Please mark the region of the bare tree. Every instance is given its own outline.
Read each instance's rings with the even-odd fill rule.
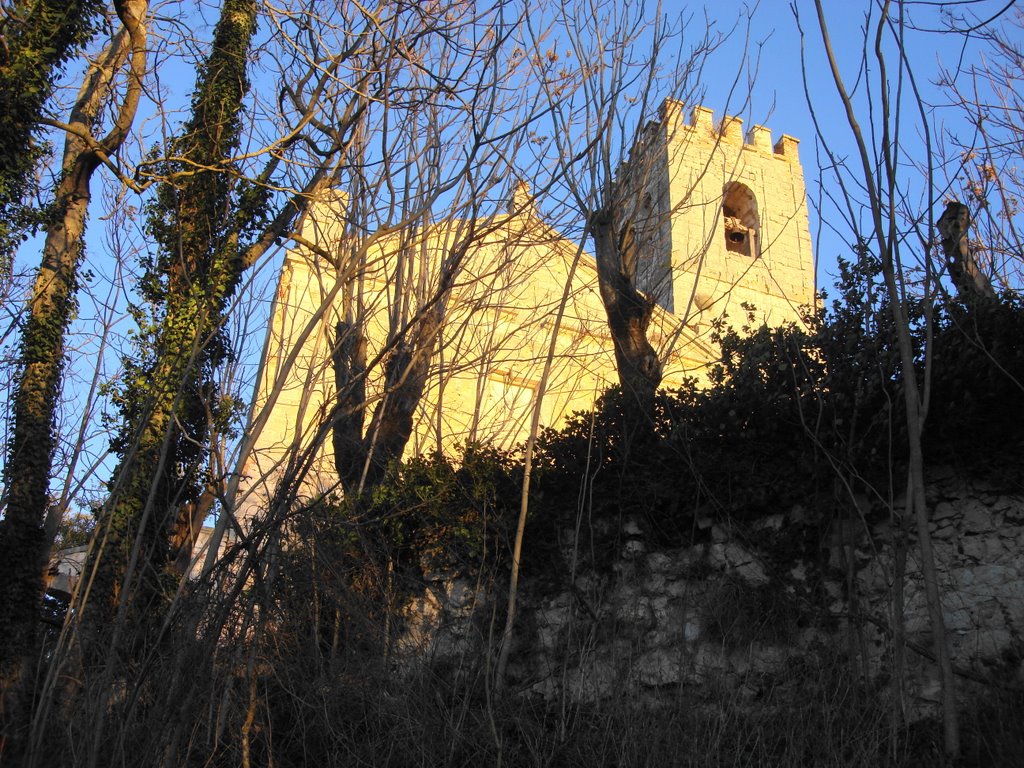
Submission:
[[[520,19],[509,2],[481,12],[469,9],[437,15],[427,9],[390,11],[377,26],[378,38],[349,65],[370,74],[356,95],[360,106],[335,184],[334,202],[318,205],[308,234],[294,236],[302,255],[294,261],[304,278],[318,281],[313,294],[301,301],[320,308],[310,322],[326,324],[334,406],[321,416],[305,452],[312,457],[327,434],[331,438],[334,470],[346,494],[357,497],[380,481],[388,464],[401,457],[412,433],[414,416],[434,365],[450,298],[464,277],[466,258],[486,240],[495,240],[506,216],[498,215],[512,160],[525,138],[523,128],[531,109],[521,92],[503,86],[522,59],[511,55],[508,37]],[[311,326],[290,344],[318,335]],[[263,428],[257,416],[252,429]]]
[[[535,142],[554,174],[545,185],[551,197],[563,196],[549,205],[582,222],[581,239],[593,242],[598,286],[613,344],[616,367],[626,406],[625,445],[650,429],[656,391],[662,380],[664,361],[647,336],[659,300],[656,292],[644,293],[639,289],[640,247],[635,236],[636,192],[657,170],[658,156],[644,152],[644,127],[667,98],[692,100],[699,91],[697,75],[722,38],[705,24],[689,39],[690,25],[682,19],[672,24],[663,16],[660,3],[647,20],[644,10],[629,4],[566,2],[556,6],[550,18],[530,19],[528,29],[533,66],[550,111],[551,135]],[[512,557],[510,587],[495,677],[499,690],[504,682],[517,612],[517,597],[534,453],[546,385],[562,318],[581,253],[576,254],[555,319],[525,450],[525,472]],[[653,228],[664,222],[647,222]]]
[[[883,2],[866,10],[863,36],[856,41],[858,68],[855,74],[862,84],[858,92],[850,91],[824,4],[815,0],[815,21],[825,60],[844,111],[854,148],[854,167],[848,167],[839,159],[831,137],[819,126],[819,136],[835,176],[827,182],[838,185],[842,209],[850,212],[847,222],[858,245],[878,256],[889,311],[892,315],[900,361],[907,440],[907,514],[915,521],[921,568],[931,625],[930,632],[940,685],[945,753],[951,761],[959,754],[960,744],[955,685],[929,525],[922,436],[928,412],[931,387],[930,339],[934,304],[942,269],[936,269],[930,211],[936,208],[937,188],[934,175],[933,134],[912,64],[907,58],[908,8],[901,2]],[[952,207],[940,225],[949,250],[960,253],[966,222],[959,207]],[[914,326],[912,307],[919,301],[923,307],[924,349],[914,342],[923,330]],[[921,136],[920,154],[916,154],[908,135],[913,131]],[[906,175],[902,169],[915,165],[924,170],[921,175]],[[902,639],[904,627],[895,627],[895,636]],[[817,96],[807,92],[812,105]],[[805,60],[805,70],[815,64]],[[902,610],[893,613],[901,621]]]
[[[218,30],[181,137],[165,145],[165,157],[145,159],[127,177],[141,193],[152,183],[163,218],[149,224],[155,239],[143,296],[156,311],[136,314],[143,324],[144,354],[129,365],[131,402],[117,443],[121,459],[98,531],[94,564],[109,558],[110,573],[87,574],[77,603],[110,618],[114,642],[95,647],[106,671],[87,682],[107,703],[117,679],[139,692],[147,685],[144,674],[135,679],[117,662],[120,651],[138,650],[167,631],[188,587],[182,578],[167,579],[166,569],[174,562],[184,572],[204,512],[217,508],[221,520],[208,559],[214,573],[219,545],[233,526],[243,459],[233,464],[221,451],[231,424],[224,412],[231,358],[226,330],[248,310],[243,278],[287,241],[326,274],[321,306],[309,329],[351,321],[348,338],[369,338],[366,371],[339,387],[335,403],[320,414],[313,439],[286,459],[294,471],[260,521],[244,534],[250,546],[244,563],[224,581],[225,595],[206,611],[211,639],[234,629],[233,617],[267,597],[244,589],[251,579],[274,584],[272,552],[279,544],[302,478],[335,426],[350,414],[365,414],[367,425],[347,463],[359,468],[356,483],[368,487],[405,447],[450,297],[459,286],[466,254],[482,237],[494,234],[505,216],[497,214],[528,118],[537,111],[520,89],[508,88],[504,81],[522,61],[505,43],[521,16],[506,3],[484,11],[383,3],[378,7],[263,8],[230,2],[232,31]],[[259,11],[272,33],[259,44],[277,50],[281,70],[274,79],[260,77],[247,96],[243,85],[252,18]],[[347,201],[331,210],[343,238],[306,240],[299,219],[312,202],[329,195],[329,188],[344,190]],[[90,755],[95,763],[113,719],[104,707],[92,712]],[[258,411],[238,443],[244,457],[265,422]],[[235,92],[211,109],[207,96],[230,88]],[[169,683],[169,691],[182,692],[189,679],[184,673]],[[258,625],[269,614],[261,609],[250,613]],[[130,620],[159,605],[143,623]],[[382,290],[372,294],[366,288],[374,280]]]
[[[343,151],[365,102],[359,95],[373,77],[374,69],[355,69],[350,83],[338,79],[344,63],[373,43],[374,13],[367,9],[349,10],[355,22],[333,48],[327,50],[322,35],[337,23],[298,7],[265,9],[288,68],[278,82],[286,83],[275,99],[260,92],[249,95],[247,62],[260,6],[249,1],[224,6],[210,55],[202,67],[190,119],[162,162],[144,164],[140,173],[159,184],[148,227],[158,243],[144,285],[154,317],[145,322],[137,361],[128,362],[128,385],[122,398],[126,424],[116,443],[122,460],[115,476],[104,526],[121,553],[106,559],[109,571],[99,584],[98,598],[106,602],[116,592],[127,596],[138,582],[145,602],[161,592],[158,575],[171,563],[179,578],[184,575],[202,522],[223,497],[228,468],[212,462],[209,446],[230,428],[235,401],[219,382],[224,365],[231,362],[227,327],[234,298],[244,275],[288,236],[296,236],[295,225],[308,205],[337,174]],[[242,152],[242,139],[261,148]],[[254,114],[246,116],[247,99]]]
[[[639,275],[642,260],[651,258],[637,238],[637,193],[657,171],[658,158],[643,153],[644,127],[656,117],[665,99],[699,104],[700,75],[707,59],[726,37],[706,23],[682,16],[672,21],[659,6],[649,9],[612,2],[581,4],[567,2],[555,7],[551,19],[530,21],[536,54],[534,64],[552,112],[552,132],[541,152],[549,152],[551,166],[557,169],[561,204],[582,222],[584,239],[593,243],[600,293],[606,310],[621,385],[628,404],[645,419],[662,376],[664,362],[648,337],[658,295],[656,291],[641,292]],[[666,218],[675,215],[675,210],[662,213]],[[577,69],[566,62],[581,61]],[[686,316],[686,310],[679,306],[677,313]]]
[[[994,6],[994,13],[965,4],[950,3],[945,20],[948,33],[962,38],[964,47],[982,53],[968,64],[945,63],[937,78],[946,101],[941,105],[950,116],[937,151],[950,184],[969,218],[974,234],[964,233],[958,259],[967,271],[1003,290],[1021,289],[1021,254],[1024,250],[1021,227],[1022,182],[1019,164],[1024,154],[1024,134],[1019,117],[1024,106],[1024,51],[1019,40],[1024,18],[1022,9],[1005,5]]]

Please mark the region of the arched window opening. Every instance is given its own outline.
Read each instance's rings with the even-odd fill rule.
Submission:
[[[759,221],[756,198],[749,188],[739,182],[733,182],[725,186],[722,208],[722,215],[726,247],[728,251],[752,258],[759,258]]]

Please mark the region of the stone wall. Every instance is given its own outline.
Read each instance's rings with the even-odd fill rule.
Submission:
[[[620,553],[609,573],[580,565],[560,588],[528,581],[523,589],[511,675],[516,689],[550,699],[564,695],[587,702],[628,693],[640,697],[682,692],[700,702],[728,693],[732,700],[753,701],[836,674],[868,679],[887,692],[893,656],[891,624],[895,578],[894,525],[888,512],[861,505],[865,517],[819,531],[799,506],[740,528],[700,520],[699,544],[667,550],[649,550],[642,528],[633,520],[622,525]],[[955,665],[965,678],[1024,687],[1021,660],[1024,655],[1024,493],[985,481],[969,482],[949,471],[931,475],[928,496],[947,627]],[[451,574],[433,574],[423,594],[406,607],[405,651],[442,663],[465,663],[485,649],[495,601],[468,579]],[[931,661],[931,637],[916,543],[908,532],[902,594],[906,644],[905,707],[912,713],[938,697],[937,673]],[[815,555],[781,561],[774,544],[789,535],[821,542]],[[572,552],[566,552],[566,568],[571,573]]]

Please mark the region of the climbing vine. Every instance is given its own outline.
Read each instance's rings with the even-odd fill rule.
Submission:
[[[4,17],[0,22],[0,283],[9,278],[14,250],[31,227],[42,220],[42,213],[24,202],[35,185],[33,170],[44,153],[44,148],[38,141],[39,118],[63,67],[83,44],[92,38],[106,4],[100,0],[17,0],[4,8]]]
[[[239,406],[220,390],[218,372],[231,355],[224,314],[243,272],[239,241],[257,224],[267,194],[253,184],[242,183],[235,162],[248,88],[247,65],[249,49],[256,30],[257,4],[254,0],[226,0],[215,30],[212,51],[199,72],[190,118],[166,148],[166,159],[153,170],[162,178],[146,214],[154,248],[143,258],[142,307],[136,309],[135,356],[125,361],[125,382],[117,398],[122,424],[113,446],[122,459],[112,481],[105,519],[116,545],[107,558],[102,593],[109,607],[136,538],[142,544],[138,595],[142,611],[160,597],[162,574],[179,549],[191,550],[193,531],[212,504],[207,448],[212,435],[229,431]]]

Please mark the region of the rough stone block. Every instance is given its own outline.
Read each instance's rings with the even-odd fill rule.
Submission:
[[[723,649],[706,644],[702,644],[697,650],[693,658],[692,666],[695,678],[699,681],[706,683],[721,677],[722,673],[729,671],[730,665]]]
[[[688,617],[683,624],[683,639],[688,643],[694,643],[699,639],[702,633],[703,629],[702,625],[699,619],[695,617]]]
[[[664,552],[655,552],[648,555],[645,562],[649,572],[653,574],[666,574],[674,571],[676,564],[674,559]]]
[[[963,574],[972,573],[969,585],[964,579],[964,586],[973,586],[975,590],[982,591],[986,589],[991,589],[993,594],[1011,595],[1024,597],[1024,583],[1020,582],[1019,573],[1015,567],[995,564],[979,565],[972,569],[966,569]]]
[[[990,509],[983,503],[974,499],[967,499],[964,503],[963,514],[961,525],[962,530],[967,533],[979,533],[991,531],[992,527],[992,514]]]
[[[946,609],[943,613],[944,620],[947,630],[954,631],[969,630],[976,626],[975,620],[970,609],[965,607],[953,609]]]
[[[476,600],[476,593],[472,586],[468,581],[461,579],[456,579],[446,584],[446,608],[453,611],[461,611],[470,607]]]
[[[720,525],[714,525],[711,530],[712,542],[721,543],[728,541],[732,538],[728,529]]]
[[[654,613],[648,598],[640,597],[633,601],[621,603],[615,609],[615,620],[639,630],[646,631],[653,628],[655,624]]]
[[[1001,628],[979,628],[965,634],[959,635],[953,641],[953,651],[956,657],[981,660],[991,660],[998,659],[1004,650],[1010,648],[1013,641],[1013,635],[1009,629]]]
[[[647,546],[645,542],[639,539],[628,539],[623,545],[621,555],[622,559],[627,560],[634,560],[639,558],[647,552]]]
[[[992,505],[992,510],[1004,513],[1006,520],[1016,523],[1024,522],[1024,500],[1019,497],[1007,496],[998,496]]]
[[[586,666],[571,670],[566,677],[565,692],[573,701],[592,703],[611,696],[619,689],[618,683],[618,675],[613,665],[609,662],[595,660]]]
[[[685,598],[692,597],[696,594],[700,594],[700,587],[689,580],[682,579],[673,581],[667,582],[664,588],[667,595],[673,598]]]
[[[663,573],[653,573],[648,576],[643,585],[643,589],[650,594],[658,593],[662,592],[665,588],[667,581],[666,575]]]
[[[764,567],[759,561],[752,561],[739,565],[735,569],[735,573],[740,576],[743,580],[752,585],[763,585],[768,583],[769,577]]]
[[[680,651],[672,649],[659,648],[648,652],[641,656],[633,665],[632,675],[636,681],[642,685],[656,687],[681,682],[683,666]]]

